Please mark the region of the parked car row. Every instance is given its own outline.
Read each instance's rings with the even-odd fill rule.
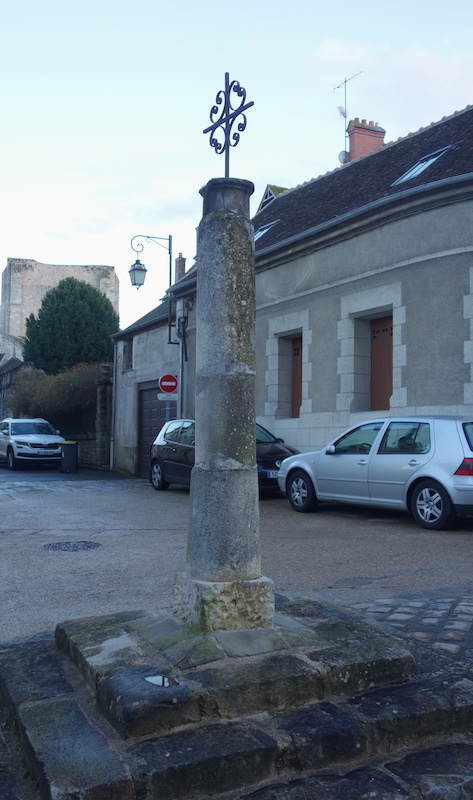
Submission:
[[[417,523],[427,529],[438,530],[448,527],[457,515],[473,515],[473,420],[468,418],[437,416],[381,417],[352,427],[319,451],[301,453],[260,425],[256,424],[256,460],[260,490],[279,490],[287,497],[294,511],[304,513],[316,510],[321,502],[330,501],[409,511]],[[150,447],[150,480],[155,490],[165,490],[172,483],[189,486],[195,459],[195,422],[192,418],[167,421]],[[45,418],[21,419],[7,418],[0,423],[0,458],[6,459],[8,468],[14,469],[23,462],[50,462],[60,464],[64,439]]]
[[[286,444],[260,425],[256,426],[257,467],[260,489],[279,489],[287,497],[294,511],[305,513],[316,510],[323,501],[333,501],[371,507],[409,511],[417,523],[425,529],[438,530],[448,527],[457,515],[473,515],[473,420],[459,417],[382,417],[351,427],[321,450],[302,453]],[[150,481],[155,489],[164,490],[172,483],[189,486],[195,454],[195,420],[183,419],[166,422],[150,448]]]
[[[42,418],[24,419],[5,418],[0,424],[0,458],[6,459],[8,468],[12,470],[22,463],[42,462],[57,463],[58,467],[61,462],[62,449],[61,445],[65,440],[60,434],[49,422]]]

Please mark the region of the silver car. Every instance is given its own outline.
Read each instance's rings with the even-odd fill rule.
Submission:
[[[320,501],[337,501],[366,506],[409,510],[418,524],[427,529],[442,529],[450,525],[457,515],[473,515],[473,420],[468,418],[439,416],[417,417],[379,418],[352,427],[323,449],[293,456],[283,460],[278,476],[279,488],[288,498],[294,510],[304,512],[314,511]]]

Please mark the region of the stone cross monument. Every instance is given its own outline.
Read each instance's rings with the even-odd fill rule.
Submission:
[[[259,535],[258,487],[255,435],[255,297],[254,232],[249,217],[249,199],[254,189],[252,182],[227,177],[211,180],[201,191],[203,198],[203,217],[199,226],[197,262],[196,441],[195,465],[191,483],[191,515],[185,572],[175,577],[175,614],[204,631],[271,627],[274,613],[273,582],[261,575]]]

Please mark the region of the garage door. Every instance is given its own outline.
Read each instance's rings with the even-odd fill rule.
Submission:
[[[149,449],[150,445],[165,422],[170,419],[175,419],[177,414],[177,403],[174,401],[161,401],[156,398],[159,391],[158,382],[152,388],[140,389],[139,402],[139,440],[138,444],[139,450],[138,468],[140,477],[149,477]]]

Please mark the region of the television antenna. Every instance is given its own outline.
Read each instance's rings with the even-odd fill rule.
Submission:
[[[338,106],[338,110],[341,116],[345,121],[345,134],[344,141],[345,149],[341,152],[347,153],[347,129],[346,120],[348,116],[347,107],[347,83],[362,74],[362,70],[348,78],[346,78],[338,85],[333,87],[334,93],[343,86],[344,88],[344,106]],[[341,163],[345,163],[346,158],[343,162],[340,158]]]

